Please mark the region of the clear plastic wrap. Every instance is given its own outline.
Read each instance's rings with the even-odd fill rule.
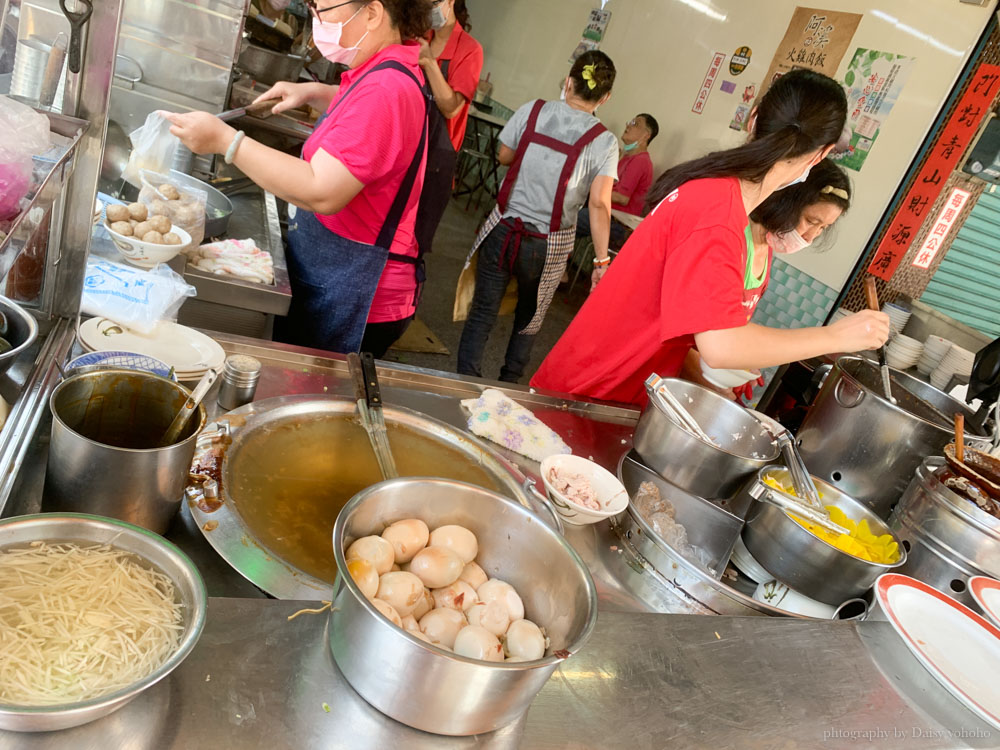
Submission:
[[[207,192],[173,183],[168,176],[147,170],[142,170],[140,176],[141,186],[139,201],[148,206],[151,214],[168,216],[173,224],[185,230],[192,238],[191,244],[182,248],[182,252],[198,247],[204,239],[206,216]]]
[[[48,150],[51,144],[48,118],[29,107],[5,96],[0,96],[0,131],[4,134],[0,142],[0,220],[12,218],[19,213],[21,200],[30,191],[33,165],[32,157]]]
[[[182,303],[189,297],[196,296],[196,289],[186,283],[182,277],[163,263],[148,271],[101,259],[88,261],[80,309],[85,314],[104,317],[139,333],[149,334],[161,320],[175,321]]]
[[[157,110],[148,115],[143,125],[128,135],[133,147],[122,175],[125,180],[136,187],[142,187],[141,171],[146,170],[161,173],[169,172],[179,140],[169,132],[171,125]]]

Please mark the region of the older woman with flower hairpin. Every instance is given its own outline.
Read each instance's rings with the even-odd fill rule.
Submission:
[[[573,247],[578,211],[587,203],[595,254],[592,282],[597,284],[610,262],[608,248],[613,186],[618,162],[617,138],[596,119],[595,110],[609,99],[616,74],[611,58],[599,51],[590,51],[578,57],[564,83],[560,102],[539,100],[524,105],[516,112],[500,134],[499,162],[511,166],[500,189],[497,204],[481,229],[466,264],[467,269],[478,250],[475,291],[458,351],[458,373],[482,377],[482,357],[509,282],[517,280],[518,294],[514,325],[499,379],[517,383],[527,367],[535,334],[538,332]]]

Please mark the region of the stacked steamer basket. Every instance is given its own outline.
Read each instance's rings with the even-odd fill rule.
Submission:
[[[945,390],[954,374],[960,377],[968,378],[972,371],[975,357],[974,353],[957,345],[952,345],[941,360],[939,365],[933,370],[930,376],[932,385],[939,390]]]
[[[917,363],[917,369],[923,375],[928,376],[940,365],[942,360],[952,347],[952,342],[939,336],[931,335],[925,341],[923,351]]]
[[[923,352],[923,344],[915,339],[898,333],[892,339],[887,348],[887,361],[890,367],[900,370],[908,370],[917,364]]]

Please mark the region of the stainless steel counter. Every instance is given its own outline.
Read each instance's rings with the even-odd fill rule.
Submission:
[[[198,646],[175,673],[114,715],[78,729],[38,735],[0,733],[0,750],[71,748],[75,750],[239,748],[383,750],[387,748],[686,748],[972,748],[996,747],[999,733],[978,721],[932,681],[885,622],[825,624],[786,620],[602,613],[590,644],[556,671],[523,718],[503,730],[473,738],[446,738],[418,732],[390,720],[366,704],[346,683],[328,653],[325,615],[304,614],[290,622],[286,618],[309,603],[212,598],[209,603],[208,624]]]
[[[600,614],[596,632],[587,647],[555,673],[524,718],[507,729],[475,739],[447,739],[415,732],[380,715],[350,689],[329,657],[325,636],[326,616],[303,615],[289,623],[286,616],[313,603],[271,601],[227,565],[207,543],[185,508],[166,535],[193,557],[214,597],[210,602],[208,625],[198,647],[176,673],[126,708],[92,725],[46,736],[0,734],[0,748],[231,748],[542,747],[602,748],[625,744],[632,747],[740,748],[857,747],[861,742],[880,747],[932,748],[997,747],[1000,733],[984,725],[933,681],[886,622],[821,622],[761,617],[734,618],[691,615],[695,608],[630,565],[606,524],[567,530],[567,537],[591,568],[598,589]],[[611,470],[629,445],[636,411],[598,403],[572,401],[522,388],[503,388],[553,426],[580,455],[589,455]],[[294,393],[349,394],[350,386],[345,358],[255,340],[214,334],[227,351],[252,354],[265,364],[256,398]],[[488,384],[459,376],[383,363],[379,368],[385,402],[420,410],[459,427],[466,424],[458,400],[476,396]],[[39,511],[47,446],[47,414],[30,447],[18,485],[4,515]],[[537,463],[501,450],[525,472],[537,475]],[[212,395],[205,402],[217,411]]]

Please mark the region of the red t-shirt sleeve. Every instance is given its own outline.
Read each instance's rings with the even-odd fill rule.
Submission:
[[[715,226],[694,231],[684,240],[670,251],[669,262],[665,263],[661,282],[660,335],[663,342],[680,336],[708,331],[740,327],[746,325],[747,317],[743,304],[743,292],[745,269],[739,263],[745,253],[738,252],[746,240],[727,227]]]
[[[323,131],[317,146],[344,164],[352,175],[363,184],[367,185],[389,174],[397,165],[404,143],[412,140],[412,147],[405,156],[412,159],[418,140],[402,137],[401,131],[411,126],[417,129],[424,118],[423,98],[416,84],[399,72],[387,70],[372,74],[381,78],[376,85],[362,85],[350,93],[350,116],[340,117]],[[385,112],[396,112],[396,117],[386,117]]]
[[[625,196],[631,198],[639,187],[642,179],[642,166],[638,159],[633,158],[623,162],[620,162],[619,177],[615,190],[620,194]]]
[[[477,43],[468,45],[467,49],[461,52],[450,64],[448,74],[448,83],[454,91],[463,95],[468,101],[472,100],[478,87],[484,59],[482,47]]]

